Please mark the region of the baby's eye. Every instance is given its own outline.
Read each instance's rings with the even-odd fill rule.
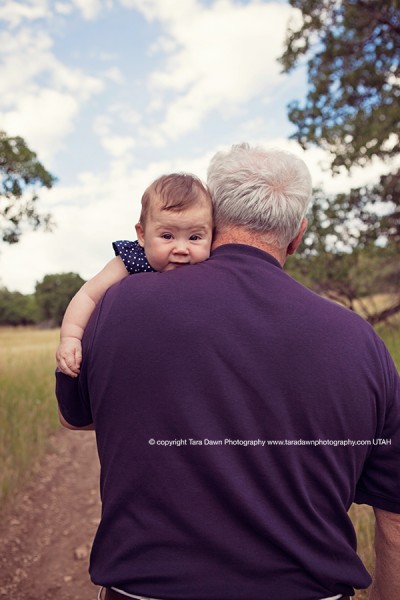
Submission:
[[[194,235],[191,235],[189,239],[192,241],[196,241],[201,239],[201,236],[197,234],[192,234]]]
[[[165,233],[161,234],[161,236],[162,238],[167,240],[171,240],[173,236],[171,235],[173,234],[168,233]]]

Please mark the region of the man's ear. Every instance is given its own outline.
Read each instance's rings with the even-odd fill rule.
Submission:
[[[143,226],[139,223],[138,222],[135,226],[136,232],[138,239],[138,241],[141,247],[144,247],[144,231]]]
[[[305,218],[303,218],[300,225],[299,231],[297,235],[290,243],[287,248],[287,255],[293,255],[300,243],[307,228],[308,224],[308,220]]]

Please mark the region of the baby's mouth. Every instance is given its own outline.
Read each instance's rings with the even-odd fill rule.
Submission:
[[[186,266],[190,264],[190,262],[169,262],[168,265],[165,270],[172,270]]]

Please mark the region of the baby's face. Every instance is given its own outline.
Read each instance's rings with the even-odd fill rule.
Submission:
[[[151,207],[144,226],[140,224],[136,225],[136,229],[140,245],[144,247],[146,256],[153,269],[162,272],[172,270],[183,266],[200,262],[209,257],[212,239],[212,210],[208,202],[199,202],[199,204],[180,212],[164,210],[157,206]]]

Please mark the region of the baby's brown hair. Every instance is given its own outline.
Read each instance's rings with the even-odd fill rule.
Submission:
[[[159,202],[161,210],[183,211],[201,200],[211,203],[211,197],[207,188],[197,176],[185,173],[173,173],[168,175],[164,175],[156,179],[145,191],[142,197],[141,202],[142,207],[139,222],[144,228],[152,203],[155,199]]]

